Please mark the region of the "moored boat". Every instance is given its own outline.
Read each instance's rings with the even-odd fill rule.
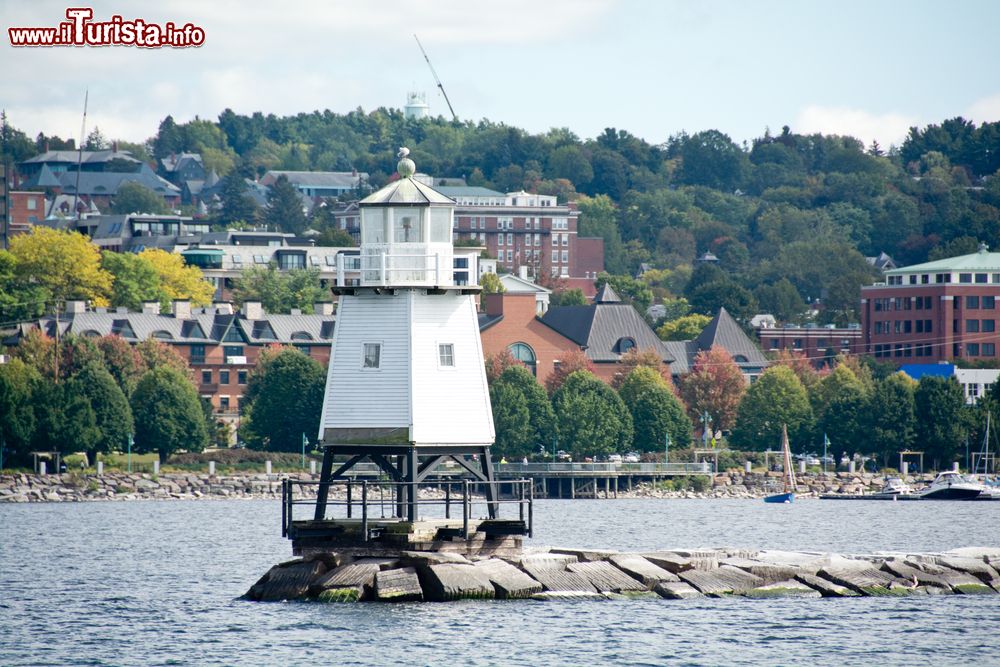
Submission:
[[[764,497],[764,503],[792,503],[794,499],[796,484],[794,473],[792,469],[792,460],[786,426],[783,424],[782,433],[783,467],[784,467],[784,492],[779,494],[774,494]]]
[[[977,498],[986,487],[976,482],[970,481],[958,473],[953,471],[940,472],[931,484],[918,492],[921,499],[930,500],[969,500]]]

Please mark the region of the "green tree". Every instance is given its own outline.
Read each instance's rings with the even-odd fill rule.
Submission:
[[[260,356],[257,366],[250,375],[245,393],[245,417],[240,426],[240,436],[251,448],[272,451],[296,452],[301,450],[303,433],[311,439],[319,423],[323,403],[326,375],[322,365],[294,348],[282,348],[276,351],[267,351]]]
[[[690,314],[665,322],[655,330],[660,340],[671,341],[685,341],[695,339],[710,322],[712,318],[706,315],[698,314]]]
[[[260,301],[265,311],[272,313],[286,313],[296,307],[306,313],[311,313],[315,303],[325,300],[328,292],[322,287],[319,269],[314,267],[281,272],[273,263],[263,267],[250,267],[243,270],[239,277],[235,279],[231,293],[234,304],[239,306],[248,301]]]
[[[136,347],[130,344],[121,337],[116,335],[109,335],[98,338],[94,341],[101,354],[104,365],[126,397],[130,396],[145,370],[143,359]]]
[[[554,395],[570,375],[581,370],[593,373],[594,369],[593,363],[583,350],[571,349],[561,355],[560,362],[547,377],[545,381],[545,387],[550,396]]]
[[[33,401],[33,396],[42,379],[37,370],[18,359],[12,359],[8,363],[0,364],[0,445],[4,448],[3,459],[6,466],[11,468],[10,461],[25,464],[34,435],[36,424]]]
[[[483,294],[495,294],[504,293],[506,290],[499,277],[494,273],[485,273],[480,279]]]
[[[639,451],[648,452],[659,451],[665,444],[665,436],[669,434],[671,443],[680,448],[690,447],[692,426],[683,406],[671,389],[656,370],[645,366],[639,366],[629,373],[619,390],[619,395],[631,414],[634,430],[634,447]]]
[[[653,295],[649,286],[640,280],[634,279],[626,275],[612,275],[605,272],[600,272],[595,283],[598,290],[605,284],[609,284],[622,300],[632,304],[643,316],[652,303]]]
[[[873,452],[880,457],[883,466],[888,466],[899,451],[910,449],[914,441],[916,418],[914,396],[916,383],[903,373],[895,373],[884,379],[878,381],[869,401],[868,411],[869,425],[866,436]]]
[[[734,425],[740,403],[747,389],[747,383],[741,371],[727,350],[721,346],[715,345],[708,350],[701,350],[695,357],[691,372],[681,380],[680,391],[688,409],[688,414],[692,420],[697,421],[706,411],[710,416],[715,430],[729,431]]]
[[[604,194],[599,194],[594,197],[581,196],[576,203],[580,211],[580,218],[578,226],[578,235],[582,237],[599,237],[604,239],[605,265],[610,274],[621,274],[627,271],[624,261],[624,254],[622,240],[617,220],[618,213],[617,208],[611,198]]]
[[[530,415],[524,395],[514,387],[507,383],[499,381],[490,385],[490,396],[496,437],[492,452],[495,457],[506,457],[519,458],[526,455],[532,451],[532,429],[530,423]]]
[[[676,141],[677,151],[681,159],[680,181],[687,184],[702,185],[731,193],[742,185],[749,165],[747,157],[743,150],[726,135],[716,130],[707,130]]]
[[[631,444],[633,437],[633,427],[631,415],[616,392],[589,372],[577,371],[570,375],[554,394],[552,402],[557,421],[560,443],[578,457],[589,455],[605,455],[624,450]]]
[[[218,223],[227,227],[239,223],[251,223],[255,220],[257,212],[257,205],[249,192],[249,187],[245,179],[245,175],[241,169],[234,169],[221,181],[219,194],[221,205],[216,217]]]
[[[155,367],[143,375],[131,397],[130,403],[135,423],[135,451],[142,453],[157,452],[161,461],[166,461],[171,454],[180,450],[198,452],[204,449],[208,441],[208,436],[198,394],[190,380],[177,370],[168,366]]]
[[[113,276],[110,299],[112,307],[125,307],[136,311],[140,310],[144,301],[156,301],[162,303],[165,298],[161,286],[159,273],[148,261],[134,253],[118,253],[109,251],[102,254],[101,267]]]
[[[936,469],[958,459],[960,449],[967,431],[965,401],[964,394],[960,385],[954,377],[945,378],[925,375],[920,381],[915,391],[914,398],[915,412],[917,416],[915,445],[924,451]]]
[[[280,175],[270,187],[267,200],[267,205],[262,214],[262,219],[266,224],[282,231],[299,235],[306,229],[307,221],[303,209],[303,203],[298,190],[290,183],[285,175]]]
[[[99,362],[92,362],[87,365],[70,380],[69,384],[73,392],[86,397],[94,414],[96,427],[99,433],[91,451],[104,453],[121,450],[126,446],[128,435],[133,432],[134,425],[131,411],[126,397],[109,372]]]
[[[720,308],[725,308],[736,320],[744,322],[748,321],[757,311],[757,304],[753,295],[749,290],[733,281],[727,280],[712,282],[701,286],[690,293],[689,298],[692,308],[697,312],[704,314],[716,313]]]
[[[100,432],[96,423],[96,416],[87,397],[81,394],[78,386],[68,383],[43,382],[38,385],[33,400],[37,422],[33,446],[38,451],[57,451],[64,454],[82,451],[93,451],[100,439]]]
[[[117,214],[141,213],[150,214],[167,214],[171,212],[162,196],[140,184],[136,182],[130,182],[122,185],[112,201],[111,212]]]
[[[809,396],[814,416],[821,427],[826,428],[827,424],[825,418],[827,412],[831,410],[837,401],[846,397],[858,395],[866,398],[869,393],[868,388],[849,366],[845,364],[838,364],[831,373],[825,376],[809,389]],[[835,422],[838,418],[837,413],[833,410],[831,420]]]
[[[522,365],[518,364],[505,369],[499,379],[499,383],[510,386],[522,395],[528,410],[530,431],[529,452],[540,445],[544,446],[548,444],[556,434],[556,428],[555,417],[551,403],[545,390],[537,381],[530,371]]]
[[[588,301],[582,290],[578,288],[574,288],[555,292],[551,295],[550,302],[550,306],[584,306],[588,305]]]
[[[807,305],[790,281],[785,277],[772,284],[759,285],[753,292],[761,311],[773,314],[779,322],[797,321],[806,310]]]
[[[806,390],[793,371],[786,366],[772,366],[765,371],[756,382],[749,387],[740,404],[730,441],[736,448],[761,451],[776,448],[780,440],[782,425],[786,425],[794,447],[800,447],[809,440],[813,426],[813,416]]]

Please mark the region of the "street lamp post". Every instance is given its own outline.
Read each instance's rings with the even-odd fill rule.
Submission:
[[[134,438],[132,433],[129,433],[128,438],[128,447],[127,451],[128,461],[128,472],[131,473],[132,471],[132,447],[134,443]]]
[[[306,449],[307,443],[307,439],[305,433],[302,433],[302,455],[301,459],[302,465],[302,469],[305,469]]]
[[[670,437],[668,431],[665,435],[665,451],[664,464],[667,465],[669,458],[669,449]]]

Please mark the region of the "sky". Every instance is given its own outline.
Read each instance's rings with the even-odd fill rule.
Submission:
[[[66,18],[67,3],[48,0],[0,0],[0,57],[4,80],[0,87],[0,103],[12,124],[27,133],[79,137],[85,89],[89,89],[88,132],[97,125],[105,137],[140,142],[155,134],[160,120],[169,114],[179,123],[198,116],[215,120],[226,107],[245,115],[256,111],[285,115],[328,109],[339,113],[405,105],[408,90],[425,92],[434,115],[449,113],[413,36],[419,36],[458,116],[464,120],[490,119],[537,133],[564,126],[586,140],[610,127],[624,129],[655,144],[677,133],[717,129],[741,143],[788,125],[797,133],[848,134],[885,147],[902,142],[910,128],[960,116],[980,123],[1000,120],[1000,38],[1000,3],[995,0],[908,0],[381,0],[241,0],[76,0],[68,6],[93,7],[94,20],[109,20],[113,15],[159,23],[192,24],[205,30],[205,43],[198,48],[76,47],[13,48],[6,28],[55,26]]]

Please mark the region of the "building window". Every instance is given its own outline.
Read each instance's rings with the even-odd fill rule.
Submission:
[[[965,323],[965,329],[966,333],[979,333],[979,321],[974,319],[968,319]]]
[[[238,385],[247,385],[247,370],[237,370],[237,381]]]
[[[205,363],[205,344],[194,344],[190,346],[190,354],[189,361],[193,364],[201,364]]]
[[[563,249],[562,254],[562,262],[564,263],[568,263],[568,251]]]
[[[770,338],[770,349],[773,350],[778,350],[779,348],[779,339],[772,338],[771,340]]]
[[[992,357],[996,356],[996,348],[995,343],[982,343],[981,356],[988,357]]]
[[[212,370],[202,370],[201,384],[212,384]]]
[[[995,309],[995,296],[983,296],[981,299],[981,308],[991,310]]]
[[[995,320],[989,319],[985,319],[981,321],[981,331],[983,332],[990,333],[995,332]]]
[[[500,233],[502,234],[498,234],[497,243],[498,247],[504,245],[504,234]]]
[[[444,367],[455,367],[454,348],[454,344],[446,343],[448,344],[438,344],[439,366]]]
[[[959,283],[972,283],[972,273],[959,273]]]
[[[262,255],[253,255],[253,259],[254,263],[259,264],[266,264],[267,262],[266,258]]]
[[[965,307],[968,309],[979,309],[980,299],[979,301],[979,296],[974,295],[970,295],[965,297]]]
[[[223,345],[224,357],[240,357],[244,356],[244,350],[243,346],[239,345]]]
[[[980,345],[977,343],[968,343],[966,346],[966,356],[980,356]]]
[[[984,273],[975,273],[975,283],[980,284],[986,284],[988,281],[988,274]]]
[[[915,323],[915,329],[916,333],[923,333],[923,327],[924,321],[922,320],[916,320]]]
[[[219,370],[219,383],[227,386],[230,382],[230,370]]]
[[[541,234],[535,232],[534,237],[534,246],[537,246],[536,247],[541,245]]]
[[[924,320],[924,332],[927,333],[932,333],[932,320]]]
[[[508,263],[513,262],[513,250],[509,249],[506,252],[506,260]]]
[[[506,234],[507,240],[507,245],[512,246],[514,243],[513,238],[513,234],[511,233]]]
[[[363,343],[363,354],[362,369],[380,369],[381,343]]]
[[[224,413],[228,413],[230,406],[230,400],[228,396],[220,397],[220,411]]]
[[[792,341],[794,349],[799,350],[803,349],[803,341],[801,338],[797,338]]]
[[[907,320],[902,324],[904,324],[904,328],[903,333],[908,333],[906,334],[912,333],[912,321],[908,320]]]
[[[521,342],[511,344],[508,348],[514,358],[523,364],[531,371],[533,375],[537,375],[537,363],[536,356],[532,348],[528,345]]]

